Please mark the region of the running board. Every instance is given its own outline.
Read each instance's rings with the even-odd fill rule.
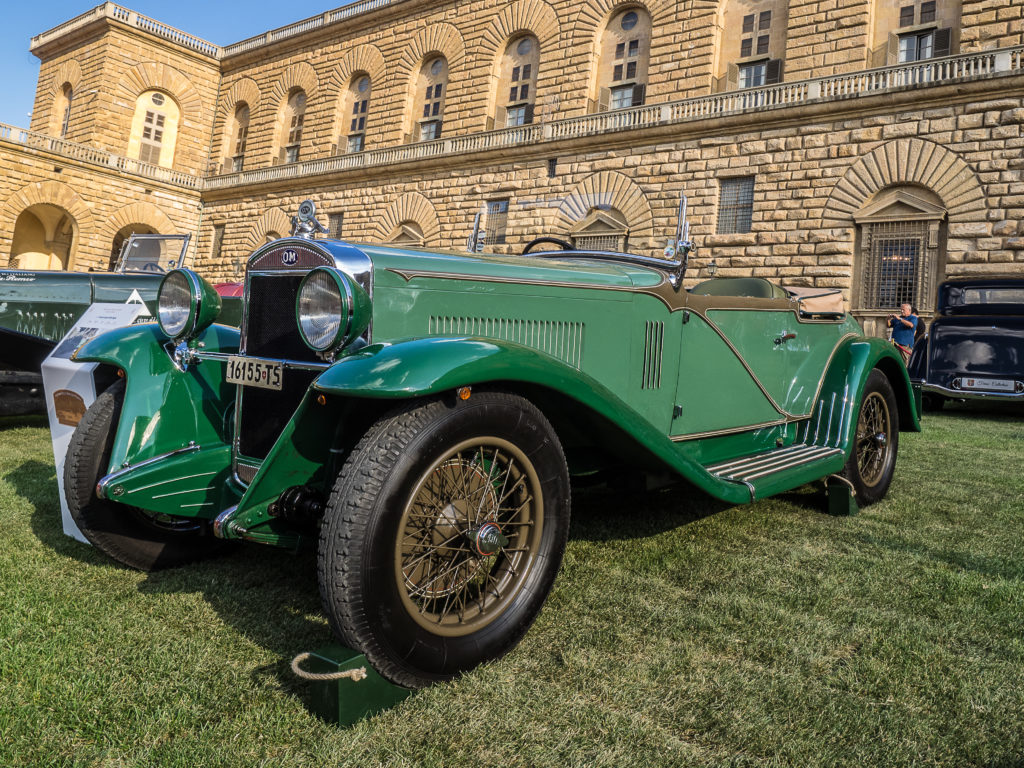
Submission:
[[[746,485],[749,490],[751,500],[787,490],[840,471],[846,460],[841,445],[843,436],[849,428],[853,410],[848,385],[840,397],[833,392],[828,399],[818,400],[815,416],[800,423],[796,430],[796,442],[790,445],[714,463],[705,467],[708,473],[719,479]]]

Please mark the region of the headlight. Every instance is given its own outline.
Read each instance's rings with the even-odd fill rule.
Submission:
[[[205,280],[196,273],[187,269],[177,269],[167,273],[161,282],[158,292],[158,321],[165,334],[175,340],[194,336],[210,325],[217,317],[221,308],[221,300],[215,289]]]
[[[321,353],[330,352],[341,348],[363,333],[370,320],[370,300],[364,290],[350,277],[342,271],[327,267],[319,267],[308,273],[300,285],[296,306],[297,321],[304,341],[311,349]]]

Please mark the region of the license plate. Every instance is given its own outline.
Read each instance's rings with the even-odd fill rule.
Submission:
[[[965,389],[1010,392],[1014,391],[1014,380],[982,378],[968,378],[966,377],[962,379],[962,387]]]
[[[283,367],[280,362],[237,356],[229,356],[227,364],[226,380],[230,383],[259,387],[274,390],[282,389]]]

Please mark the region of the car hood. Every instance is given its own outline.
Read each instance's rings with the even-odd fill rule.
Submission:
[[[657,286],[665,281],[665,275],[656,269],[627,264],[583,259],[538,258],[533,256],[476,255],[459,252],[395,248],[373,244],[357,244],[356,247],[372,259],[375,273],[379,279],[384,271],[408,280],[429,276],[485,279],[490,281],[544,283],[585,287],[612,287],[625,289]]]

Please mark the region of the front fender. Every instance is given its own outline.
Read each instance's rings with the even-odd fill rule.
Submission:
[[[168,340],[157,324],[141,324],[113,330],[98,336],[81,347],[73,358],[79,362],[97,362],[117,367],[124,372],[126,381],[125,398],[111,454],[109,471],[135,465],[139,462],[173,453],[193,443],[201,449],[216,449],[230,444],[228,421],[234,401],[235,386],[224,381],[225,366],[215,361],[192,362],[184,371],[176,366],[167,349]],[[239,330],[214,324],[197,337],[196,346],[206,352],[228,354],[237,351]]]

